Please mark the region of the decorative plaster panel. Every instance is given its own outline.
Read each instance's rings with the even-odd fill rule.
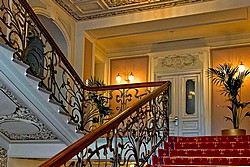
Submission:
[[[164,72],[164,73],[183,72],[188,70],[203,69],[204,67],[203,62],[204,57],[209,54],[208,53],[207,51],[202,52],[202,51],[197,52],[193,52],[189,51],[191,52],[182,53],[178,54],[179,53],[173,54],[175,53],[169,54],[166,51],[166,56],[162,57],[164,56],[155,57],[154,64],[155,64],[154,69],[155,73],[159,73]],[[156,53],[155,53],[156,55],[158,54]]]
[[[57,140],[58,138],[41,122],[35,117],[28,108],[22,105],[22,104],[7,87],[0,82],[0,91],[6,95],[6,99],[10,99],[14,106],[16,106],[16,107],[15,111],[8,111],[9,113],[5,115],[0,115],[0,132],[10,140]]]
[[[186,66],[191,66],[195,64],[196,62],[196,57],[191,54],[186,54],[184,55],[175,55],[166,57],[162,59],[161,60],[161,67],[166,68],[164,67],[169,68],[169,67],[182,69],[183,68]]]

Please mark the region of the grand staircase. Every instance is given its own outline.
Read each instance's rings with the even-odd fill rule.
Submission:
[[[196,166],[250,166],[250,135],[243,135],[241,136],[207,136],[189,137],[185,137],[169,136],[167,142],[164,142],[164,148],[158,150],[158,156],[154,156],[152,159],[153,165],[155,167],[189,166],[187,167]]]

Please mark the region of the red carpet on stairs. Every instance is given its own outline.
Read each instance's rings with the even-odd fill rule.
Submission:
[[[158,149],[158,156],[153,156],[152,160],[153,164],[153,167],[184,166],[190,167],[195,166],[241,166],[250,166],[250,135],[244,135],[240,136],[206,136],[188,137],[184,137],[170,136],[167,142],[164,143],[164,149]]]

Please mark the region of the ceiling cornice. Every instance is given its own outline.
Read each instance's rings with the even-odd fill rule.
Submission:
[[[65,11],[77,21],[81,21],[95,19],[120,15],[129,14],[147,11],[154,10],[169,8],[179,6],[187,5],[204,2],[211,1],[213,0],[156,0],[158,1],[154,0],[148,1],[150,0],[139,0],[139,2],[135,1],[127,0],[122,3],[119,1],[114,1],[106,0],[102,1],[108,9],[101,9],[104,7],[100,7],[99,11],[85,14],[84,11],[80,10],[80,5],[77,4],[81,4],[83,6],[84,6],[84,2],[80,3],[81,1],[77,2],[65,3],[65,0],[54,0],[58,5],[62,7]]]

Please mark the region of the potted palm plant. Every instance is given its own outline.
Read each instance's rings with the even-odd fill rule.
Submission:
[[[221,91],[221,95],[227,96],[227,101],[229,101],[229,105],[227,107],[231,112],[231,116],[225,116],[226,121],[231,121],[233,125],[233,129],[226,129],[222,130],[222,135],[233,135],[246,134],[246,130],[244,129],[240,129],[240,124],[243,120],[246,117],[250,117],[250,112],[245,110],[245,106],[246,108],[250,103],[250,101],[242,101],[240,95],[240,89],[241,89],[244,82],[244,79],[250,74],[250,70],[245,70],[242,72],[240,72],[238,66],[234,67],[230,64],[225,64],[221,65],[221,64],[216,68],[209,68],[208,71],[208,76],[211,80],[213,84],[222,88]]]
[[[96,106],[99,112],[99,116],[98,117],[94,117],[93,120],[94,123],[98,123],[103,124],[106,116],[111,116],[113,113],[109,103],[108,102],[108,97],[104,96],[103,93],[101,93],[96,91],[92,91],[89,95],[90,99],[92,99]],[[86,84],[90,87],[96,87],[105,86],[105,85],[104,81],[91,76],[88,80],[88,84]]]

